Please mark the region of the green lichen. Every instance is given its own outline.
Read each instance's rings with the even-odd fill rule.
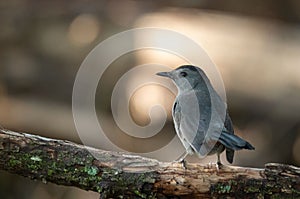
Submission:
[[[39,164],[28,164],[27,167],[29,169],[34,173],[38,173],[36,172],[42,168],[43,167]]]
[[[20,153],[14,153],[9,156],[8,165],[12,168],[18,168],[24,166],[28,168],[33,173],[37,173],[37,169],[38,170],[42,168],[42,159],[38,156],[40,155],[32,155],[22,152],[18,152]]]
[[[235,197],[246,196],[249,198],[256,198],[260,199],[265,198],[275,199],[284,198],[300,198],[299,190],[293,188],[293,183],[287,178],[279,178],[274,181],[267,179],[259,180],[261,179],[249,179],[245,180],[245,179],[230,180],[227,182],[219,182],[211,186],[210,189],[212,196],[217,196],[221,194],[225,196]]]
[[[101,184],[102,188],[99,194],[103,194],[109,196],[115,196],[113,197],[125,195],[124,194],[124,193],[128,194],[128,190],[134,190],[132,194],[136,197],[145,198],[154,198],[152,191],[152,188],[153,184],[156,180],[157,174],[153,172],[136,174],[137,173],[130,173],[115,169],[106,169],[104,168],[101,176],[102,180]]]
[[[245,184],[244,188],[244,192],[247,193],[260,193],[261,191],[261,190],[263,183],[262,185],[262,181],[250,179],[247,179],[249,180],[245,182],[243,181],[239,183],[244,184]]]
[[[291,188],[292,193],[295,195],[300,196],[300,190],[299,189]],[[299,196],[299,198],[300,198],[300,197]]]
[[[245,187],[244,191],[247,193],[255,193],[260,192],[260,187],[256,186],[252,186],[254,185]]]
[[[11,158],[12,159],[9,159],[8,163],[9,167],[13,167],[12,168],[21,166],[22,164],[22,162],[20,160]]]
[[[221,184],[215,187],[215,192],[219,193],[219,194],[223,193],[222,194],[226,193],[230,193],[231,187],[231,185],[227,184],[229,185]]]
[[[32,156],[30,159],[33,161],[38,161],[39,162],[43,160],[38,156]]]
[[[257,198],[258,199],[264,199],[264,194],[260,193],[258,193]]]
[[[157,174],[151,172],[139,174],[124,172],[120,169],[115,169],[99,167],[95,166],[95,158],[86,150],[79,149],[77,150],[71,150],[67,146],[52,145],[56,148],[46,147],[44,148],[39,145],[36,146],[35,143],[27,143],[31,147],[17,151],[13,151],[8,155],[2,157],[6,160],[7,166],[12,170],[16,171],[17,170],[22,171],[25,167],[29,172],[23,174],[25,176],[29,176],[33,179],[39,179],[46,183],[47,182],[57,182],[57,178],[61,184],[76,186],[83,189],[97,191],[103,195],[107,195],[112,197],[125,195],[132,190],[136,190],[129,193],[134,197],[147,198],[155,198],[155,194],[152,193],[152,188],[156,178]],[[105,158],[109,159],[112,157],[108,154]]]
[[[48,177],[49,176],[52,176],[54,172],[53,170],[49,169],[47,172]]]
[[[229,180],[229,184],[233,186],[237,186],[238,184],[236,180]]]
[[[93,166],[85,166],[85,172],[89,174],[87,175],[92,175],[93,176],[97,175],[99,171],[97,167]]]
[[[142,193],[138,190],[135,190],[134,193],[138,196],[142,198],[147,198],[147,195]]]

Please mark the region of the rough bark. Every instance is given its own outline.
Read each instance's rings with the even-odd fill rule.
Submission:
[[[180,163],[163,163],[155,160],[129,154],[106,151],[90,148],[67,141],[46,138],[29,134],[14,132],[6,130],[0,130],[0,169],[34,179],[57,184],[69,186],[74,186],[86,190],[90,190],[99,192],[102,198],[116,198],[120,197],[125,198],[300,198],[300,169],[294,166],[272,163],[267,164],[264,169],[248,168],[228,166],[223,166],[219,169],[213,165],[187,164],[187,169],[184,169]]]

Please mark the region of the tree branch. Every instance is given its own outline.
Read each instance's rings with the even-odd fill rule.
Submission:
[[[300,169],[294,166],[271,163],[266,165],[264,169],[248,168],[228,166],[224,166],[218,170],[215,166],[210,167],[198,164],[187,164],[187,169],[182,168],[181,164],[177,163],[164,163],[154,160],[124,153],[111,152],[90,148],[67,141],[46,138],[29,134],[14,132],[6,130],[0,130],[0,169],[23,176],[61,185],[74,186],[86,190],[98,191],[103,199],[111,197],[116,198],[120,196],[124,198],[212,198],[227,197],[250,198],[280,198],[284,197],[295,198],[300,197]]]

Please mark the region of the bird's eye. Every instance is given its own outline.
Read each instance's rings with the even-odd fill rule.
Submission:
[[[180,76],[185,77],[187,76],[187,73],[185,72],[180,72]]]

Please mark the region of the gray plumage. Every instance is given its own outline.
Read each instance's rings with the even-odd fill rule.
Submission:
[[[200,68],[190,65],[185,65],[169,72],[161,72],[156,74],[158,75],[168,77],[173,80],[178,89],[178,93],[173,106],[172,114],[176,132],[187,152],[182,158],[189,154],[195,153],[199,156],[217,154],[218,158],[218,164],[221,164],[220,159],[220,154],[226,149],[226,157],[228,162],[233,163],[234,150],[246,149],[253,150],[254,148],[250,143],[235,135],[231,119],[227,111],[227,105],[220,97],[213,87],[207,76]]]

